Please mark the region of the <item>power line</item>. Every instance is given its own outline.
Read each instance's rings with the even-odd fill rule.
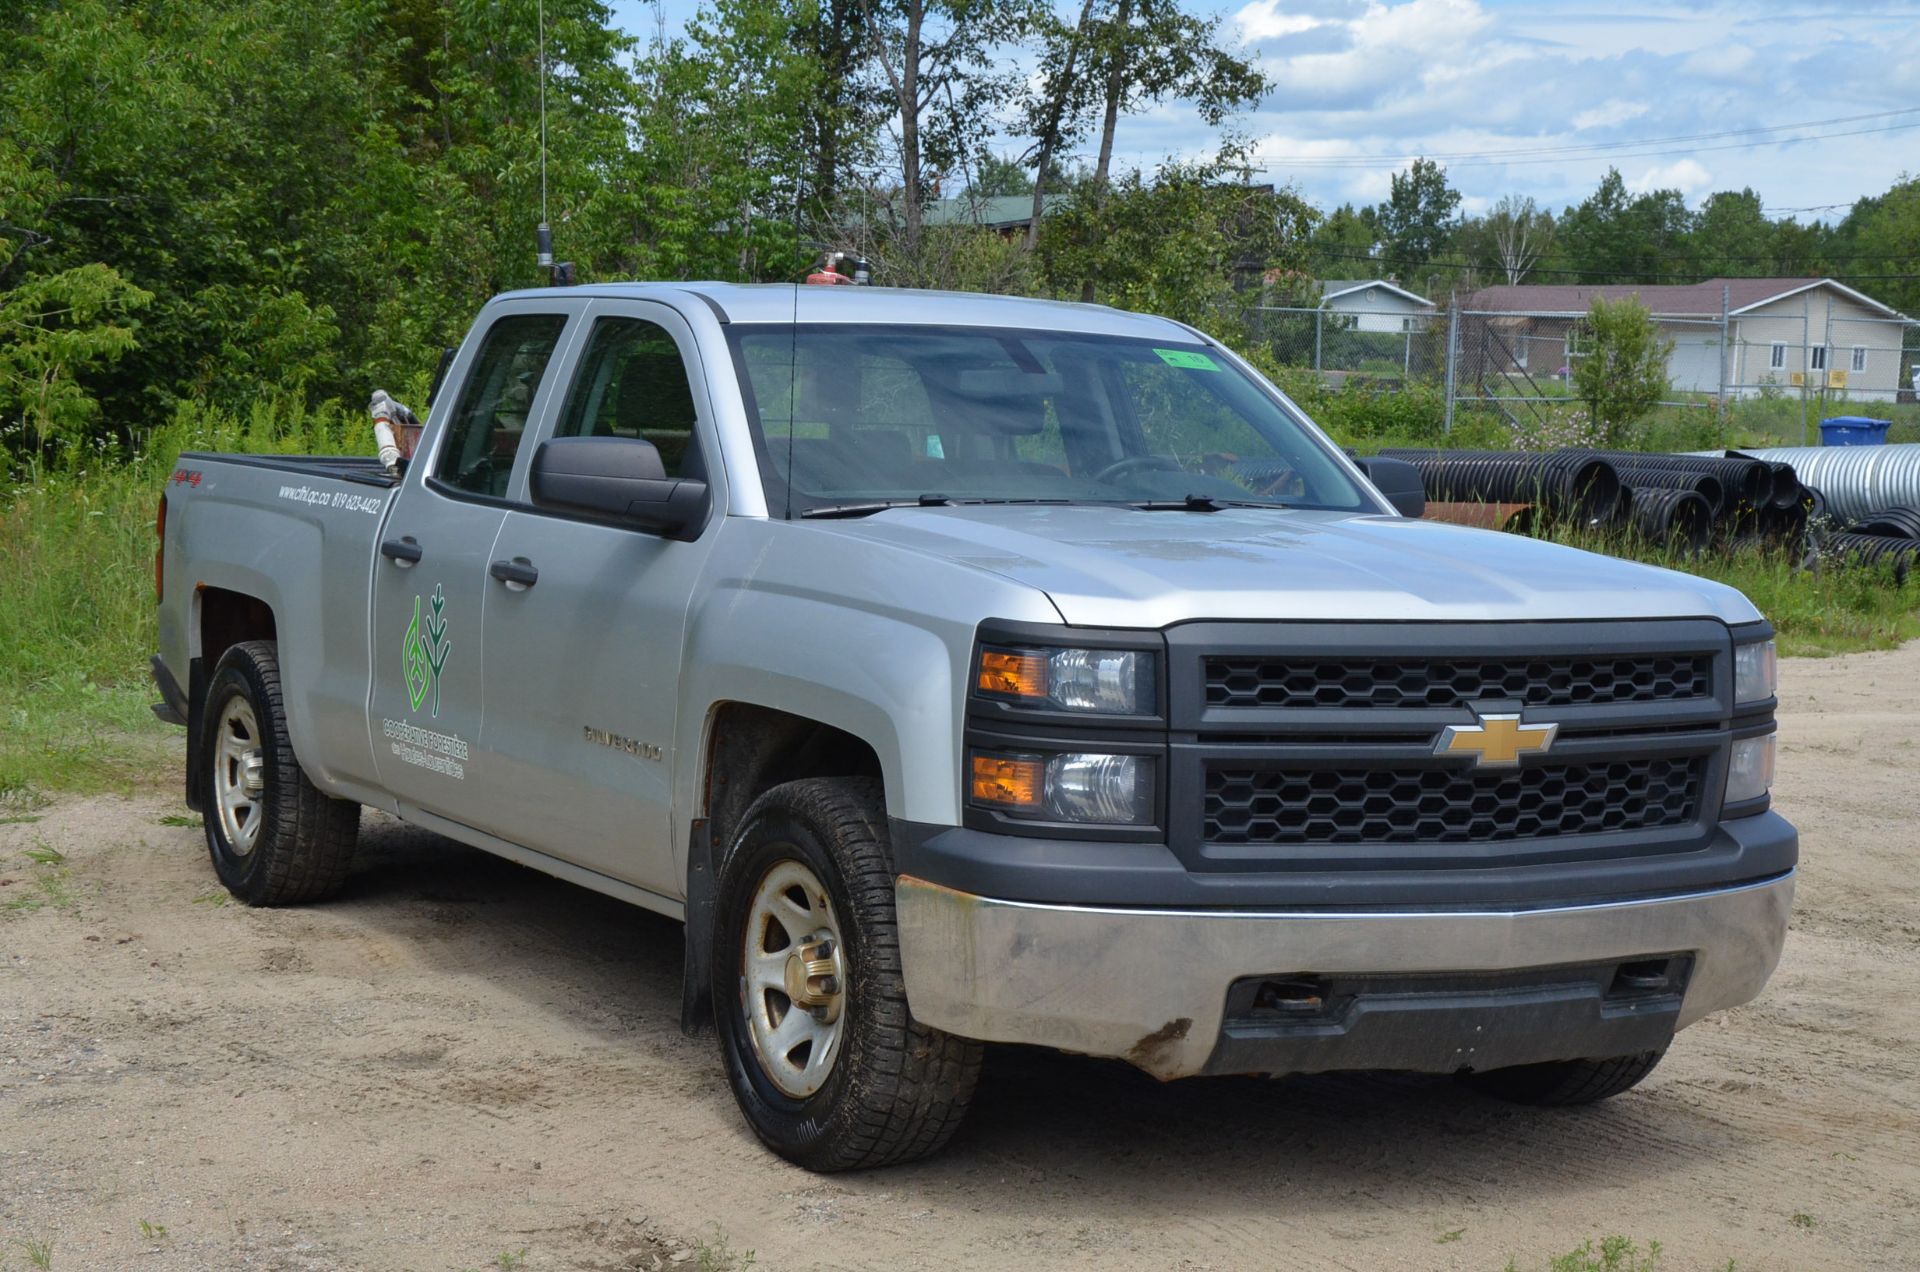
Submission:
[[[1796,137],[1767,138],[1712,146],[1689,146],[1679,149],[1613,152],[1609,153],[1552,156],[1537,158],[1465,159],[1449,161],[1448,168],[1521,166],[1549,163],[1563,164],[1589,160],[1649,158],[1748,149],[1771,145],[1788,145],[1920,128],[1920,119],[1897,124]],[[1248,167],[1262,172],[1280,169],[1334,170],[1372,167],[1385,163],[1394,164],[1425,156],[1386,156],[1299,158],[1257,156]]]
[[[1696,134],[1545,146],[1537,146],[1396,155],[1354,156],[1301,156],[1304,161],[1344,162],[1349,161],[1383,162],[1421,158],[1438,161],[1457,160],[1498,159],[1512,156],[1569,155],[1590,151],[1601,152],[1612,150],[1716,140],[1800,129],[1835,126],[1918,113],[1920,106],[1795,123],[1718,131]]]

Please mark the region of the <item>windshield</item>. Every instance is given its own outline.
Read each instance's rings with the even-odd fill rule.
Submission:
[[[1255,382],[1201,345],[1092,335],[971,328],[834,325],[729,328],[772,513],[799,516],[897,503],[986,501],[1097,502],[1139,504],[1244,503],[1301,508],[1378,511],[1328,451]]]

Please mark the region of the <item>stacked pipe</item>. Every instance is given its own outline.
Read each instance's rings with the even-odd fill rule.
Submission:
[[[1705,549],[1712,538],[1715,522],[1714,509],[1701,494],[1687,488],[1643,485],[1624,488],[1623,493],[1628,497],[1627,521],[1633,532],[1650,541],[1662,542],[1690,553],[1697,553]]]
[[[1440,502],[1489,502],[1534,504],[1547,514],[1588,524],[1603,524],[1614,516],[1619,501],[1620,481],[1611,463],[1593,453],[1580,451],[1506,452],[1403,448],[1382,450],[1381,455],[1409,462],[1419,470],[1428,498]]]
[[[1897,581],[1904,582],[1913,566],[1920,563],[1920,506],[1887,508],[1853,526],[1849,531],[1827,534],[1820,542],[1821,551],[1825,555],[1867,564],[1891,563]]]

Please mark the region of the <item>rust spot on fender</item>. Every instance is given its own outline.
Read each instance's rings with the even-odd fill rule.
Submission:
[[[1192,1019],[1183,1017],[1174,1019],[1139,1040],[1128,1049],[1125,1059],[1152,1075],[1163,1079],[1171,1076],[1173,1050],[1177,1044],[1185,1040],[1192,1029]]]

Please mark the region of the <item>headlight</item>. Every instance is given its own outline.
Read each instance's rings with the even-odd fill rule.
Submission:
[[[1045,821],[1119,825],[1151,825],[1154,813],[1154,764],[1149,756],[1085,752],[1072,752],[1049,755],[1022,755],[976,752],[970,756],[969,797],[974,805],[1011,815]]]
[[[1777,654],[1775,641],[1771,639],[1734,646],[1735,675],[1735,705],[1745,705],[1764,701],[1777,696]]]
[[[1087,649],[1026,649],[989,646],[982,648],[975,676],[976,690],[986,696],[1045,710],[1123,715],[1151,714],[1155,709],[1154,656],[1148,651]]]
[[[1732,747],[1724,802],[1732,804],[1758,799],[1768,794],[1775,773],[1776,733],[1736,740]]]

